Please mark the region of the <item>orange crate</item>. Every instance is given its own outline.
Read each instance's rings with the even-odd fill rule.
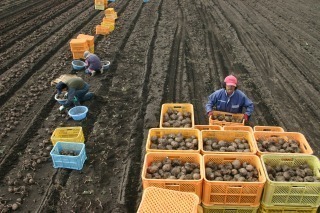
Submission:
[[[255,141],[251,132],[246,131],[232,130],[204,130],[202,131],[201,132],[201,137],[200,137],[202,141],[199,143],[201,147],[200,148],[200,152],[203,154],[226,154],[247,155],[255,155],[257,150],[256,149]],[[203,141],[206,138],[215,138],[219,140],[223,140],[226,142],[232,142],[236,139],[246,139],[248,143],[250,148],[250,152],[228,152],[210,151],[203,150],[205,145]]]
[[[198,196],[192,193],[183,192],[179,192],[171,190],[153,187],[149,187],[144,190],[140,204],[137,213],[153,213],[157,212],[170,213],[174,212],[193,213],[197,213],[198,206],[199,200]]]
[[[177,128],[173,129],[157,128],[153,128],[149,130],[148,139],[147,137],[146,151],[149,152],[164,152],[175,153],[179,152],[188,153],[200,153],[200,146],[199,144],[201,140],[200,137],[200,131],[197,129],[191,129]],[[161,138],[165,136],[166,135],[173,134],[175,135],[179,133],[181,133],[184,139],[189,138],[194,136],[198,141],[198,145],[197,149],[179,150],[175,149],[175,150],[156,149],[152,149],[151,146],[152,144],[151,139],[153,136],[157,136],[157,138]]]
[[[115,19],[113,18],[108,18],[104,17],[102,20],[102,22],[107,23],[108,22],[114,24],[115,24]]]
[[[202,186],[204,170],[203,163],[203,159],[201,155],[197,153],[170,153],[162,152],[164,153],[156,152],[149,152],[145,156],[142,173],[142,177],[143,189],[150,187],[155,187],[167,189],[184,192],[191,192],[197,195],[201,201],[202,191]],[[190,162],[191,163],[198,163],[200,166],[200,170],[201,178],[198,180],[191,180],[169,179],[150,179],[146,178],[147,170],[148,166],[150,166],[152,162],[157,161],[161,161],[166,158],[173,159],[178,159],[182,161],[182,163]]]
[[[205,169],[201,171],[203,171],[204,180],[203,185],[202,203],[207,206],[216,205],[223,205],[246,206],[256,206],[260,204],[260,200],[266,179],[262,166],[262,164],[258,156],[254,155],[240,155],[236,156],[228,154],[222,154],[218,155],[214,154],[204,154],[203,157],[204,169],[207,162],[212,162],[218,164],[224,164],[238,159],[241,163],[246,162],[256,167],[258,171],[259,175],[259,181],[257,182],[216,181],[211,181],[206,178],[205,173]]]
[[[117,13],[112,13],[114,14],[105,14],[105,18],[109,19],[113,19],[113,20],[117,19]]]
[[[83,57],[84,53],[84,51],[79,51],[81,52],[72,52],[73,56],[73,59],[84,59],[84,55]]]
[[[228,130],[239,131],[237,130],[242,131],[248,131],[252,133],[253,136],[253,131],[252,127],[248,126],[235,126],[231,125],[233,126],[225,126],[224,125],[223,130]]]
[[[273,138],[281,138],[285,140],[286,141],[290,140],[290,139],[299,141],[299,146],[302,152],[302,154],[313,154],[313,151],[306,139],[304,135],[298,132],[279,132],[259,131],[255,131],[254,133],[254,137],[256,141],[264,139]],[[257,155],[260,156],[263,154],[272,153],[277,153],[275,152],[262,152],[258,147],[256,143],[257,151]],[[292,153],[280,153],[283,154],[294,154]],[[295,153],[298,154],[300,153]]]
[[[107,8],[105,11],[105,15],[110,14],[114,14],[115,12],[114,8]]]
[[[105,26],[97,25],[96,28],[96,34],[106,35],[110,33],[110,31],[109,27]]]
[[[285,132],[283,128],[278,126],[254,126],[254,131],[265,131],[280,132]]]
[[[70,47],[72,52],[77,52],[89,50],[89,47],[86,40],[84,39],[71,39],[70,43]]]
[[[244,120],[243,118],[244,114],[238,113],[231,113],[219,111],[213,111],[213,116],[210,116],[209,119],[209,125],[219,125],[223,126],[234,125],[244,125]],[[232,121],[221,120],[221,121],[217,119],[212,119],[220,115],[224,117],[222,118],[226,117],[230,119]],[[241,122],[237,122],[240,121],[241,119]]]
[[[218,125],[195,125],[194,127],[195,129],[199,129],[200,131],[205,130],[222,130],[222,127]]]
[[[163,104],[161,110],[160,124],[160,128],[177,128],[175,127],[164,127],[163,125],[164,121],[164,117],[168,110],[168,109],[172,109],[179,112],[185,113],[191,113],[191,126],[188,128],[194,128],[195,123],[194,120],[194,109],[192,104],[186,103],[165,103],[167,104]]]
[[[77,37],[77,39],[85,39],[89,47],[94,46],[94,36],[83,34],[79,34]]]

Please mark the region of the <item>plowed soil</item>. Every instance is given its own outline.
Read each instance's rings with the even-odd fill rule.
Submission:
[[[159,127],[161,104],[166,103],[191,103],[195,107],[195,124],[208,124],[204,108],[208,96],[220,87],[225,75],[232,74],[238,76],[239,86],[255,104],[255,110],[251,119],[252,125],[282,126],[286,131],[300,132],[304,134],[315,153],[319,157],[320,121],[320,6],[318,0],[266,0],[262,1],[242,0],[150,0],[147,4],[140,0],[117,0],[109,4],[118,14],[115,30],[107,36],[95,34],[95,26],[101,22],[105,12],[95,9],[92,0],[2,0],[0,4],[0,197],[1,206],[15,203],[18,198],[22,200],[17,212],[136,212],[141,199],[142,183],[140,174],[142,170],[146,139],[149,128]],[[72,56],[69,45],[70,39],[75,38],[79,33],[95,35],[95,48],[95,52],[100,58],[112,62],[108,72],[92,77],[86,76],[83,71],[76,73],[87,81],[96,95],[92,101],[84,103],[90,109],[87,118],[79,122],[68,119],[56,109],[60,106],[54,99],[55,89],[49,83],[60,75],[72,72]],[[87,158],[83,170],[54,169],[50,155],[50,137],[54,129],[63,126],[82,126],[84,130]],[[32,176],[31,184],[23,182],[26,176]],[[9,182],[12,186],[13,192],[9,192]],[[34,161],[41,156],[40,164]]]

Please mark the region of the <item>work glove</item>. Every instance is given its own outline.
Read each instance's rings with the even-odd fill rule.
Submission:
[[[244,120],[244,124],[247,126],[249,126],[249,119],[250,117],[246,114],[245,113],[243,118]]]
[[[213,115],[213,111],[210,111],[207,113],[208,117],[209,117]]]
[[[59,111],[62,112],[65,108],[63,105],[59,107]]]

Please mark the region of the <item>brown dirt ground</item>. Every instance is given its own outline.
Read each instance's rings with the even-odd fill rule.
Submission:
[[[109,5],[119,13],[116,28],[109,36],[95,36],[95,51],[102,59],[111,61],[111,67],[107,73],[93,77],[86,76],[81,72],[76,73],[91,84],[91,89],[99,97],[85,104],[89,109],[88,118],[80,122],[71,121],[57,111],[58,105],[53,98],[55,89],[49,83],[62,74],[70,73],[72,57],[68,42],[80,33],[95,35],[95,25],[101,23],[104,13],[94,9],[93,0],[27,0],[3,0],[0,4],[0,134],[0,200],[2,204],[13,204],[19,197],[23,201],[17,212],[135,212],[141,200],[142,185],[140,176],[145,149],[145,143],[149,128],[159,126],[161,106],[164,102],[193,103],[196,124],[208,124],[204,109],[208,95],[220,87],[220,83],[228,73],[235,74],[239,79],[241,89],[254,101],[255,111],[252,117],[252,125],[282,126],[286,131],[302,132],[312,146],[315,155],[319,156],[320,120],[320,39],[320,6],[318,0],[268,0],[260,1],[244,0],[240,1],[228,0],[151,0],[147,4],[140,0],[117,0]],[[83,126],[85,135],[87,160],[82,171],[53,168],[51,159],[41,142],[49,140],[54,129],[60,126]],[[42,155],[46,161],[30,166],[27,162],[35,155]],[[8,193],[8,179],[16,181],[17,193]],[[25,184],[20,176],[25,177],[28,172],[33,176],[35,184]],[[83,194],[89,190],[92,194]]]

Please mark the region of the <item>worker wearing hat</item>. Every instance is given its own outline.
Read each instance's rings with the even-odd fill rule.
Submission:
[[[84,54],[85,61],[86,65],[85,66],[86,68],[85,73],[89,74],[89,75],[93,76],[98,72],[103,73],[102,64],[100,58],[96,55],[92,53],[88,52],[90,51],[85,51]]]
[[[238,82],[236,77],[232,75],[229,75],[224,79],[223,88],[218,90],[213,93],[208,97],[208,101],[206,105],[206,111],[208,116],[211,116],[213,114],[213,110],[214,108],[219,111],[222,111],[232,113],[243,113],[243,108],[245,108],[244,117],[244,118],[247,123],[254,109],[254,107],[253,103],[243,92],[238,89],[237,88],[237,84]]]
[[[64,91],[67,92],[67,102],[58,108],[61,111],[70,106],[73,105],[80,105],[81,100],[82,101],[86,101],[92,99],[93,95],[93,93],[89,92],[90,85],[83,80],[82,78],[78,77],[74,77],[69,79],[64,82],[61,81],[56,85],[57,93],[60,94]]]

